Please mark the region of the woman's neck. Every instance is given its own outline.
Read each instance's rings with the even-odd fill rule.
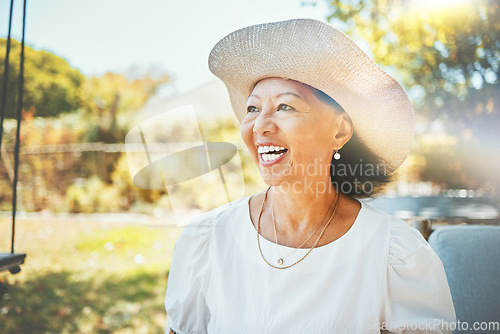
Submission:
[[[337,200],[338,194],[331,182],[325,183],[319,182],[300,187],[274,186],[270,189],[269,200],[269,208],[273,209],[277,228],[288,234],[294,235],[301,235],[315,229],[321,223],[325,222],[324,218],[328,219],[333,209],[332,203]]]

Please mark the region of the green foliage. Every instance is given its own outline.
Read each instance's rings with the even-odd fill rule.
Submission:
[[[63,152],[45,153],[37,153],[33,148],[39,148],[43,150],[64,149],[63,144],[70,144],[80,147],[78,143],[98,126],[80,115],[84,112],[80,112],[69,114],[62,114],[56,118],[44,118],[38,117],[23,120],[21,142],[23,143],[22,152],[29,147],[31,154],[21,154],[20,159],[19,177],[20,209],[30,211],[48,210],[58,212],[114,212],[131,210],[137,212],[151,212],[153,204],[166,194],[164,190],[143,190],[133,185],[125,153],[118,152],[86,151],[81,152],[76,149],[66,148]],[[0,201],[2,210],[10,210],[12,195],[9,170],[12,174],[13,151],[2,152],[2,163],[0,163]],[[12,150],[16,120],[5,120],[4,146]],[[11,164],[5,164],[6,160]]]
[[[21,129],[21,153],[20,161],[19,176],[20,210],[37,211],[48,209],[55,211],[88,212],[113,212],[132,209],[142,211],[150,210],[150,204],[164,195],[164,191],[144,191],[132,185],[126,160],[121,152],[105,152],[101,149],[87,151],[80,143],[105,143],[120,143],[133,125],[134,115],[155,92],[159,86],[168,82],[171,78],[162,71],[153,68],[132,79],[126,74],[109,73],[87,79],[67,64],[65,60],[44,51],[36,51],[27,47],[25,69],[26,74],[23,122]],[[0,209],[9,211],[12,198],[11,184],[16,121],[7,118],[4,123],[3,147],[6,151],[0,164]],[[16,105],[17,79],[20,45],[16,41],[12,41],[7,110],[7,117],[14,116]],[[5,40],[0,40],[0,57],[5,57]],[[64,147],[65,144],[76,144],[76,148]],[[0,62],[0,76],[3,72],[4,63]],[[32,148],[41,148],[40,154]],[[26,148],[31,148],[30,152],[24,152]]]
[[[21,154],[20,159],[19,178],[22,210],[39,211],[46,208],[56,211],[66,211],[65,191],[77,179],[84,179],[93,175],[99,175],[102,164],[98,161],[99,157],[95,152],[59,152],[35,154],[36,151],[31,154]],[[73,114],[62,114],[56,118],[43,117],[28,118],[23,121],[21,134],[22,152],[28,147],[50,148],[61,144],[78,143],[81,137],[87,130],[90,125],[80,120],[77,113]],[[7,184],[12,175],[13,154],[11,150],[2,154],[2,164],[0,164],[0,178]],[[6,120],[4,124],[4,140],[2,145],[10,150],[14,147],[15,132],[16,120]],[[6,210],[12,199],[11,184],[0,189],[0,200]],[[11,164],[5,164],[8,160]]]
[[[123,74],[107,73],[102,76],[89,78],[82,86],[80,92],[82,101],[82,107],[85,112],[83,116],[89,124],[93,124],[97,126],[96,131],[90,132],[82,139],[85,141],[99,141],[111,143],[122,142],[127,132],[131,126],[130,122],[131,114],[138,111],[142,107],[149,97],[156,93],[157,88],[170,80],[170,76],[164,73],[153,73],[152,70],[143,76],[132,80],[128,78]]]
[[[500,143],[500,136],[497,129],[500,122],[500,95],[499,72],[500,44],[500,2],[496,0],[485,0],[456,2],[384,0],[334,0],[329,2],[331,15],[327,18],[333,23],[339,25],[352,36],[366,41],[375,61],[397,77],[413,98],[422,138],[417,137],[417,144],[423,144],[415,152],[428,160],[420,174],[424,181],[432,181],[445,187],[485,187],[500,189],[500,177],[490,174],[500,165],[497,160],[492,160],[492,148]],[[445,134],[455,138],[454,145],[439,149],[438,139],[430,146],[428,137],[433,123],[438,118],[443,129],[435,135]],[[491,179],[485,180],[484,175],[492,175]],[[480,163],[471,163],[472,157]]]
[[[116,161],[111,177],[111,183],[113,187],[120,196],[119,200],[122,210],[129,210],[141,213],[151,213],[153,203],[160,206],[160,203],[165,202],[166,191],[162,189],[142,189],[134,185],[131,177],[126,154],[122,154]]]
[[[120,205],[120,193],[113,187],[107,185],[96,176],[94,176],[89,179],[84,181],[83,184],[74,184],[68,187],[66,193],[66,198],[70,212],[81,212],[85,213],[102,212],[115,212],[119,211]]]
[[[348,32],[367,41],[375,61],[380,64],[394,69],[406,88],[418,90],[422,98],[418,106],[429,116],[458,120],[457,124],[463,127],[470,117],[481,113],[498,115],[498,82],[500,47],[500,23],[497,19],[500,13],[498,0],[484,0],[453,4],[452,8],[439,7],[439,2],[422,4],[396,0],[355,0],[345,1],[335,0],[330,2],[332,14],[328,17],[330,21],[341,20],[348,28]]]
[[[77,70],[72,68],[65,60],[46,51],[37,51],[29,47],[25,47],[25,63],[24,67],[25,79],[23,109],[39,116],[54,116],[64,112],[74,111],[78,109],[82,106],[82,102],[80,94],[80,88],[86,78]],[[11,48],[9,64],[9,71],[8,86],[6,106],[6,118],[15,118],[17,103],[17,97],[21,43],[11,39]],[[0,39],[0,78],[0,90],[3,89],[3,75],[5,68],[6,39]]]

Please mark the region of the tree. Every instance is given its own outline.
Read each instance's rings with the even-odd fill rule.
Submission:
[[[91,77],[81,86],[81,92],[82,108],[89,124],[93,124],[96,126],[93,130],[89,132],[85,139],[87,141],[121,142],[129,128],[129,124],[125,124],[129,119],[131,114],[140,110],[148,99],[156,93],[158,87],[169,82],[172,78],[160,69],[152,68],[141,76],[131,79],[124,74],[108,73],[98,77]]]
[[[496,188],[500,189],[500,177],[484,180],[484,175],[491,175],[491,169],[500,167],[499,159],[492,160],[500,143],[500,134],[497,129],[500,122],[500,96],[499,73],[500,43],[500,12],[498,0],[457,1],[453,2],[438,1],[368,0],[329,0],[330,14],[327,20],[342,27],[349,35],[366,41],[375,61],[394,74],[408,91],[413,99],[418,122],[424,125],[420,137],[425,137],[438,119],[444,133],[456,137],[455,146],[448,147],[455,159],[452,165],[444,159],[436,160],[434,156],[427,156],[431,166],[442,170],[438,173],[423,172],[421,176],[427,180],[447,185],[479,188],[493,182]],[[434,149],[427,144],[425,148],[414,153],[425,155]],[[442,176],[453,172],[461,177],[454,177],[452,182]],[[469,160],[472,156],[480,160],[473,164],[477,169],[471,170]]]
[[[82,102],[80,94],[80,87],[84,81],[85,77],[77,70],[72,68],[65,60],[46,51],[38,51],[29,47],[25,47],[25,80],[23,110],[32,110],[36,116],[54,116],[64,112],[68,112],[76,110],[82,106]],[[6,106],[6,118],[14,118],[16,110],[19,69],[19,65],[20,43],[11,39],[11,49],[9,65],[9,69],[8,88]],[[3,76],[5,65],[6,39],[0,39],[0,76]],[[0,90],[3,85],[3,80],[0,80]]]

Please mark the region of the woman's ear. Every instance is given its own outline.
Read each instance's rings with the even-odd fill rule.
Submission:
[[[349,116],[346,112],[344,112],[339,116],[338,123],[338,130],[336,134],[335,135],[335,142],[338,146],[334,149],[340,149],[338,148],[342,147],[349,141],[353,134],[353,127],[352,122]]]

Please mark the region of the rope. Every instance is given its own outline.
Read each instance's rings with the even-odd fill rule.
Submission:
[[[23,13],[22,35],[21,48],[21,57],[19,73],[18,99],[17,112],[17,126],[15,148],[14,156],[15,160],[14,167],[13,198],[12,213],[12,232],[11,249],[11,253],[14,253],[15,220],[16,215],[17,201],[17,193],[18,171],[19,164],[20,142],[20,129],[22,117],[23,103],[24,72],[24,51],[26,13],[27,0],[24,0]]]
[[[6,45],[6,52],[4,66],[3,81],[1,101],[0,112],[0,148],[1,148],[3,133],[3,123],[5,116],[5,111],[7,96],[8,75],[9,69],[9,62],[11,39],[11,30],[12,24],[13,8],[14,0],[11,0],[10,9],[9,21],[8,30],[8,35]],[[1,156],[1,149],[0,151],[0,158]]]

